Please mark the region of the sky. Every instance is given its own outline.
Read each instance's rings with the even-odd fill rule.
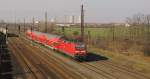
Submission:
[[[58,20],[63,22],[66,19],[63,17],[72,15],[79,16],[80,14],[80,8],[81,4],[84,4],[85,14],[85,21],[88,22],[100,23],[109,22],[124,22],[126,17],[130,17],[135,14],[140,13],[146,14],[150,14],[150,0],[0,0],[0,20],[2,20],[2,19],[8,22],[12,22],[16,21],[18,22],[22,22],[24,18],[28,21],[31,21],[33,17],[37,20],[44,20],[44,13],[47,12],[48,14],[48,20],[55,18]]]

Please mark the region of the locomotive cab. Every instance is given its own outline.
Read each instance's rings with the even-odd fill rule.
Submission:
[[[76,52],[75,57],[77,59],[86,59],[86,47],[84,43],[80,42],[78,42],[77,44],[76,42],[75,49],[75,54]]]

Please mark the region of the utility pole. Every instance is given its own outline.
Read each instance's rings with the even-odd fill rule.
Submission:
[[[30,31],[34,30],[35,22],[34,16],[32,19],[32,24],[31,28],[32,30]]]
[[[6,23],[6,44],[8,44],[8,27]]]
[[[15,28],[14,28],[16,31],[15,32],[17,35],[17,25],[16,19],[16,15],[15,14],[15,18],[14,21],[15,19],[14,24]]]
[[[45,12],[45,33],[47,33],[47,12]]]
[[[84,42],[84,8],[82,4],[81,7],[81,41]]]
[[[25,28],[25,17],[24,20],[24,34],[26,29]]]
[[[84,40],[84,7],[82,3],[81,8],[81,43],[82,41],[85,45],[85,49],[87,53],[87,40]]]
[[[40,31],[40,22],[38,22],[38,31]]]
[[[16,18],[15,20],[15,24],[14,22],[15,28],[16,31],[15,32],[17,35],[17,27]]]
[[[65,27],[66,25],[67,26],[67,15],[64,16],[65,20],[64,23],[65,25],[64,27],[63,25],[62,28],[63,35],[65,38]]]
[[[20,37],[20,32],[21,30],[20,25],[18,25],[18,29],[19,35]]]
[[[31,28],[31,32],[33,35],[34,22],[35,24],[34,16],[32,19],[33,24],[32,22],[32,24],[30,30]],[[33,46],[33,36],[31,36],[31,40],[32,38],[31,43]]]

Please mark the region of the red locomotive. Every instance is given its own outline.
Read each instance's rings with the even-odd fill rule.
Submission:
[[[40,32],[36,31],[32,31],[28,30],[26,33],[26,36],[30,39],[41,44],[46,46],[54,50],[56,50],[62,52],[62,53],[72,57],[75,59],[85,59],[87,54],[85,47],[85,45],[81,42],[71,42],[66,40],[61,36],[50,34]]]

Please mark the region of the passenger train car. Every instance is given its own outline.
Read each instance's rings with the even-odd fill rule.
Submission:
[[[26,30],[26,34],[27,38],[41,44],[50,48],[54,50],[56,50],[62,53],[72,57],[72,58],[77,59],[86,59],[87,51],[86,51],[84,43],[80,42],[71,42],[67,40],[61,36],[56,35],[52,34],[44,33],[41,32],[28,30],[27,32]]]

